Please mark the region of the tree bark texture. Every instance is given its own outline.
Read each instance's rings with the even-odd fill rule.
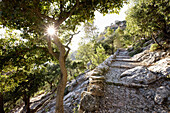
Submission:
[[[0,113],[5,113],[4,109],[3,100],[3,95],[0,91]]]
[[[58,36],[54,37],[54,42],[58,48],[60,52],[59,58],[59,62],[61,71],[61,75],[59,83],[57,89],[56,105],[56,113],[64,113],[64,108],[63,104],[64,92],[66,86],[67,80],[67,71],[65,65],[65,48],[61,42],[60,41],[58,37],[56,37]]]

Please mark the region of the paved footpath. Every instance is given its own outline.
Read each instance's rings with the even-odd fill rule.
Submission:
[[[136,62],[131,59],[128,55],[128,52],[124,50],[120,50],[120,51],[115,60],[110,66],[110,70],[109,71],[105,76],[106,80],[104,97],[101,98],[99,111],[96,112],[99,113],[160,113],[164,113],[162,109],[164,109],[163,106],[159,106],[155,105],[153,99],[147,98],[143,96],[142,92],[145,92],[145,88],[134,88],[126,87],[122,85],[108,84],[106,83],[117,83],[121,82],[120,77],[121,73],[128,69],[130,69],[136,66],[140,66],[141,65],[140,62]]]

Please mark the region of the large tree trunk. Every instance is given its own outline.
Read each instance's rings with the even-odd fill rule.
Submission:
[[[63,104],[64,92],[66,86],[67,80],[67,71],[65,65],[65,48],[60,41],[58,37],[54,37],[54,42],[57,46],[60,52],[59,58],[59,62],[61,71],[61,76],[57,89],[56,105],[56,113],[64,113],[64,108]]]
[[[24,108],[26,109],[26,113],[30,113],[30,96],[26,94],[26,93],[25,91],[23,100],[25,103],[25,107]]]
[[[3,95],[0,91],[0,113],[5,113],[3,103]]]

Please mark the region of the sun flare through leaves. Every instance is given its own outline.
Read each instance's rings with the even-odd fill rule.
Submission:
[[[54,26],[52,25],[48,27],[47,30],[47,34],[51,36],[55,34],[56,32],[56,30]]]

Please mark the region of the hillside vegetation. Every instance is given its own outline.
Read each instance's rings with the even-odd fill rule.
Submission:
[[[125,112],[129,113],[134,112],[163,112],[168,113],[169,96],[170,94],[169,86],[170,68],[169,64],[170,40],[170,16],[169,12],[170,4],[168,0],[131,0],[131,6],[126,13],[126,20],[122,21],[117,20],[109,26],[106,26],[103,32],[97,33],[97,26],[94,25],[94,12],[98,11],[103,14],[112,13],[118,13],[121,8],[128,1],[124,0],[113,1],[99,0],[69,0],[40,1],[30,0],[13,1],[9,0],[7,1],[0,1],[0,27],[6,32],[0,36],[0,113],[12,112],[30,113],[34,112],[39,113],[53,112],[60,113],[66,112],[70,113],[97,112],[105,113],[110,112]],[[70,44],[75,35],[79,33],[78,28],[82,23],[85,34],[82,38],[78,49],[70,54]],[[49,27],[54,34],[49,33]]]

